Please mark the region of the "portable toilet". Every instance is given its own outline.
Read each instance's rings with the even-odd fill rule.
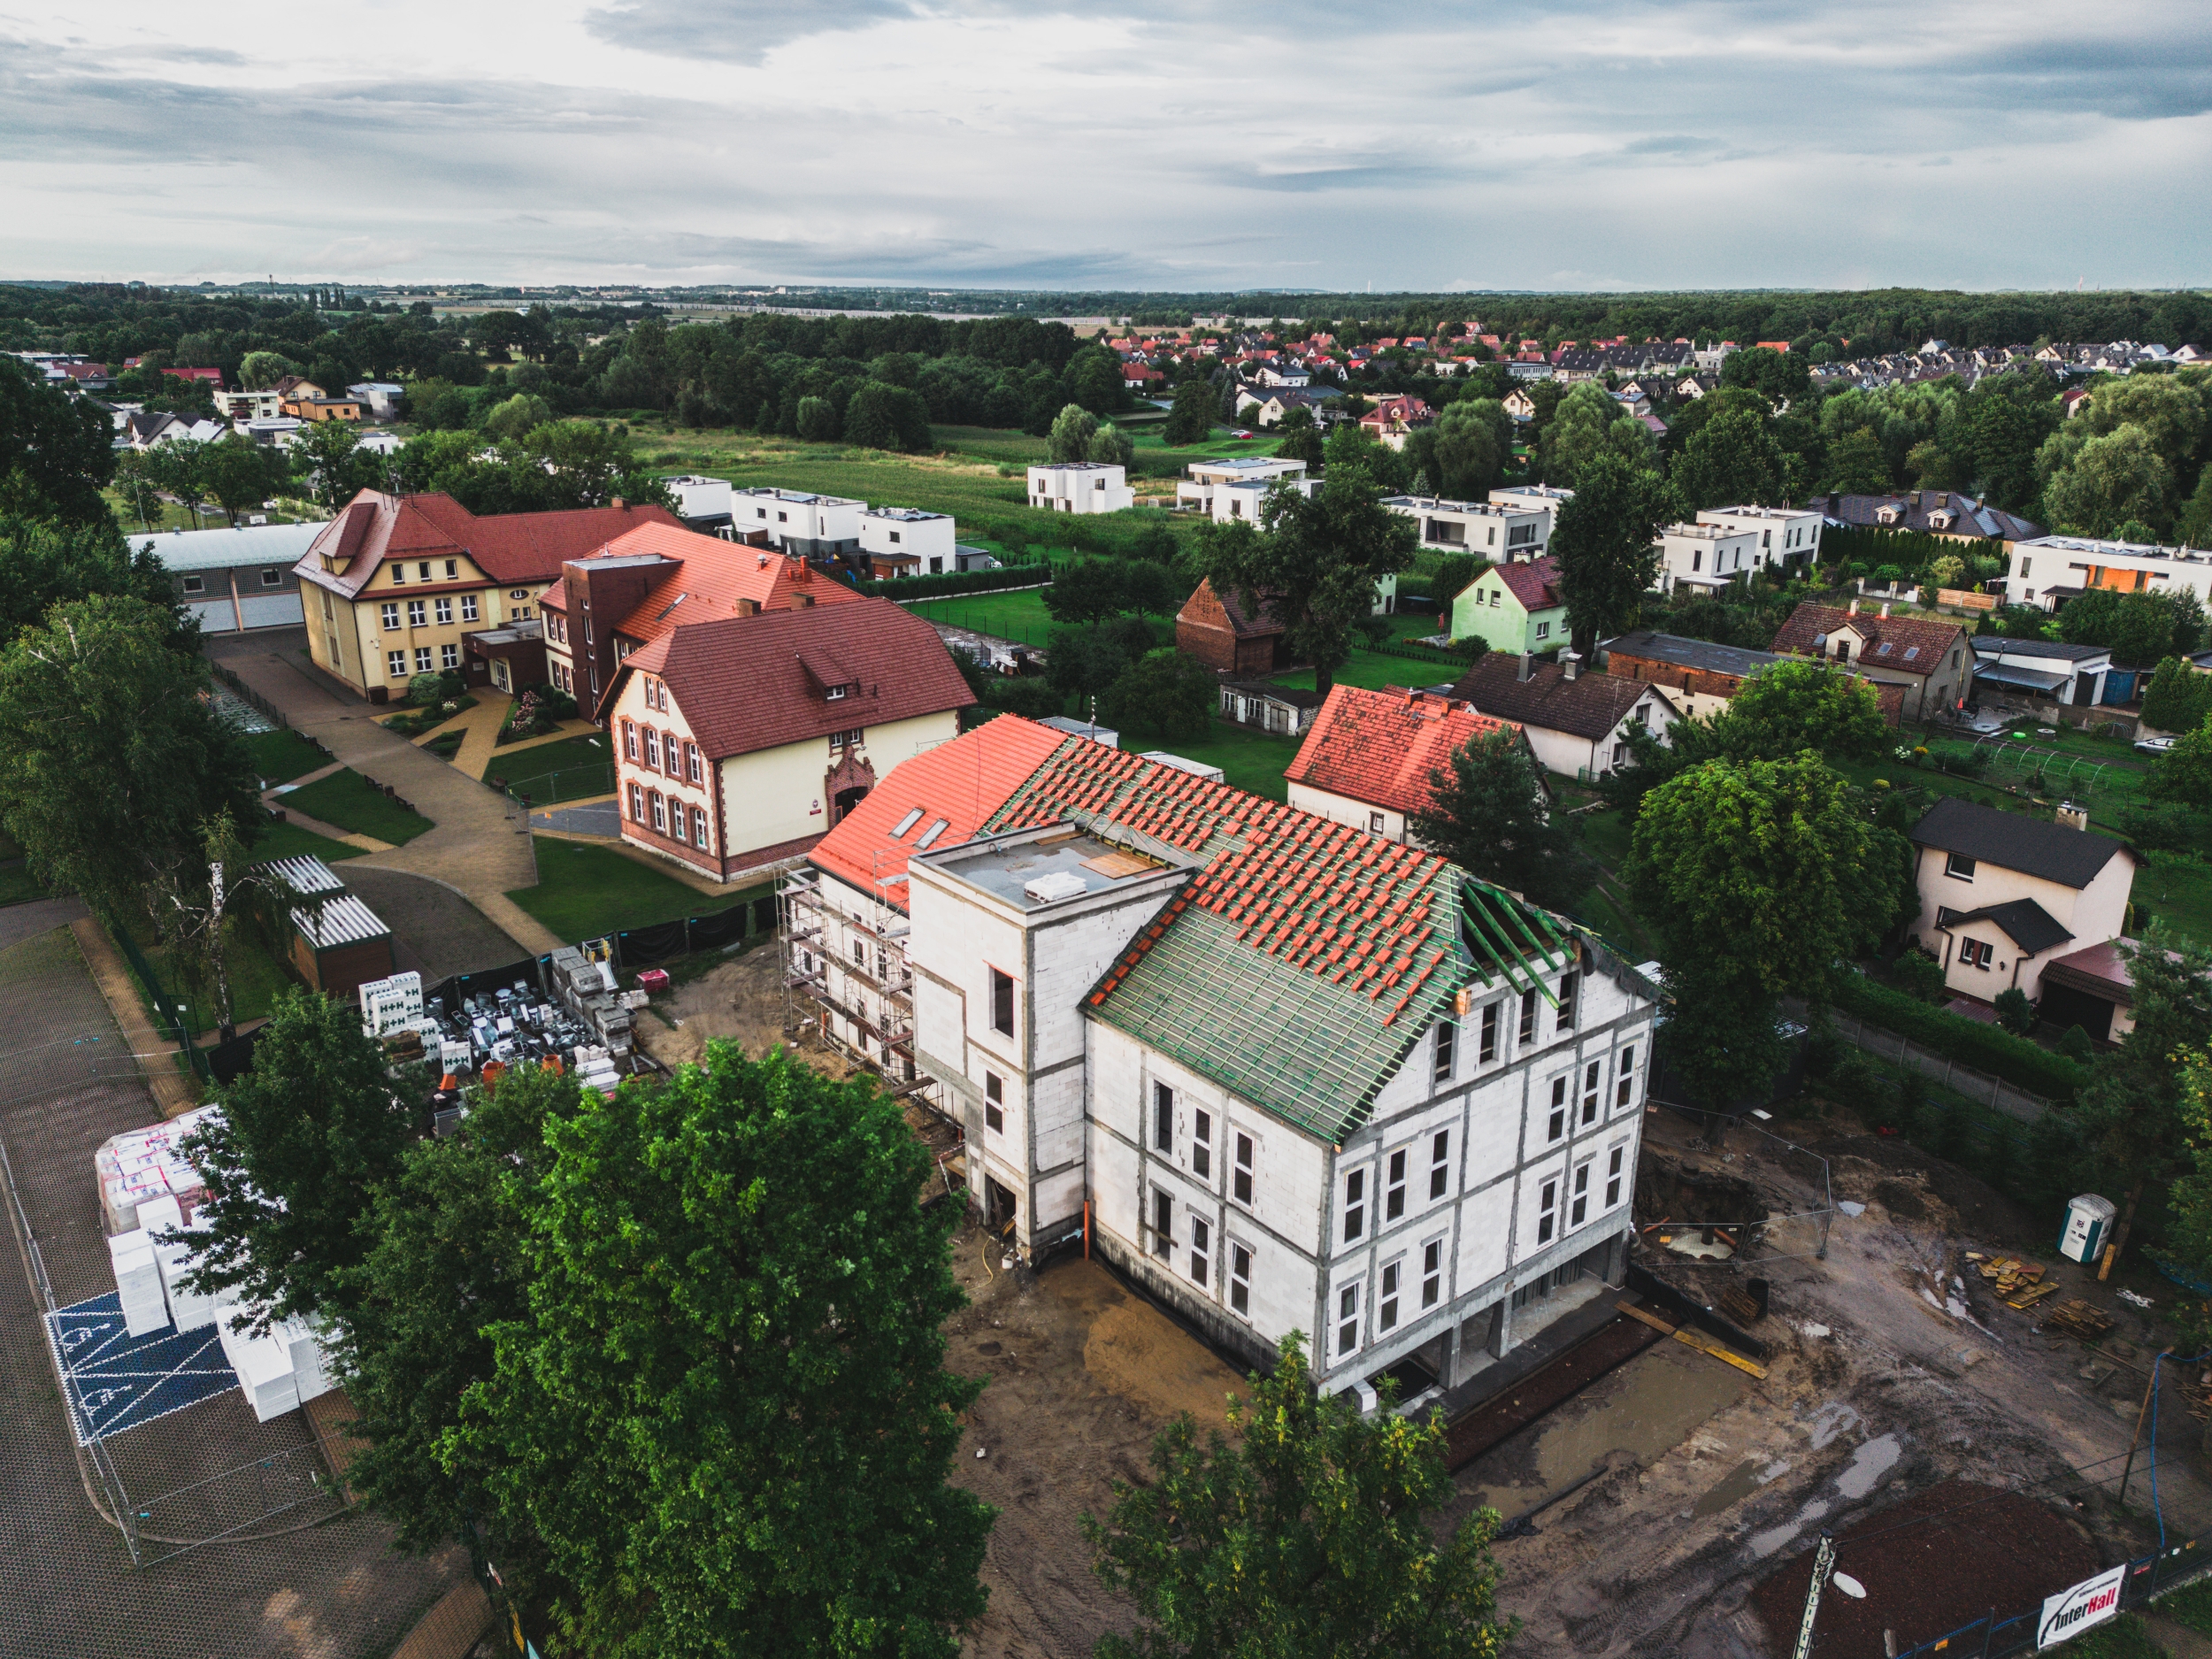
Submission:
[[[2116,1209],[2110,1201],[2094,1194],[2083,1194],[2070,1201],[2059,1249],[2062,1256],[2085,1264],[2096,1261],[2108,1239]]]

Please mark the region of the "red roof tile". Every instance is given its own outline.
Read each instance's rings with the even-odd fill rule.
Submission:
[[[1285,772],[1286,780],[1408,815],[1426,810],[1431,803],[1430,772],[1448,768],[1450,754],[1477,736],[1501,730],[1519,731],[1515,724],[1477,712],[1471,704],[1422,693],[1371,690],[1339,684],[1315,717],[1298,753]]]
[[[1532,561],[1507,564],[1494,567],[1496,576],[1525,610],[1530,611],[1557,607],[1564,603],[1555,588],[1560,570],[1556,560],[1548,556]]]
[[[638,527],[588,556],[591,559],[653,555],[680,563],[615,627],[618,634],[643,643],[685,625],[739,615],[738,602],[749,599],[763,611],[794,609],[802,595],[826,605],[859,599],[855,590],[813,571],[804,561],[766,549],[731,542],[672,525],[655,524]]]
[[[641,524],[679,525],[673,515],[658,506],[616,507],[478,517],[442,493],[396,496],[365,489],[316,538],[295,568],[300,578],[352,598],[366,587],[386,559],[468,556],[494,582],[536,582],[557,578],[564,562],[585,556]],[[324,571],[321,557],[326,550],[350,561],[336,574]]]
[[[1863,649],[1854,653],[1854,661],[1868,669],[1890,668],[1916,676],[1934,672],[1965,636],[1956,624],[1922,618],[1881,618],[1877,611],[1864,606],[1854,615],[1846,608],[1805,603],[1794,609],[1769,647],[1774,653],[1816,654],[1815,639],[1849,626],[1866,642]]]

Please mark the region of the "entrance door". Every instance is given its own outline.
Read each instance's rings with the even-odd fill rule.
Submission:
[[[2091,705],[2095,702],[2100,675],[2094,672],[2085,672],[2077,675],[2072,701],[2075,705]]]
[[[1010,1238],[1017,1219],[1017,1203],[1014,1194],[995,1179],[987,1175],[984,1180],[986,1226],[995,1237]]]

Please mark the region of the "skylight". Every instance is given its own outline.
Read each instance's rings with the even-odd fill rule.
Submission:
[[[1916,657],[1920,649],[1916,646],[1908,648],[1904,653],[1904,659],[1909,661]]]
[[[918,808],[910,810],[902,817],[890,833],[893,839],[902,839],[922,817],[922,810]]]
[[[915,844],[916,850],[927,850],[949,826],[949,820],[941,817],[933,821]]]

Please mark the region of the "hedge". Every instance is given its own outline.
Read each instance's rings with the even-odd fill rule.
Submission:
[[[1050,583],[1056,567],[1048,561],[1033,564],[1011,565],[997,569],[949,572],[933,575],[860,580],[854,584],[859,593],[903,601],[944,595],[1034,588]]]
[[[2070,1100],[2087,1079],[2088,1069],[2001,1028],[1956,1016],[1854,972],[1840,975],[1834,999],[1836,1006],[1861,1019],[1900,1033],[1936,1052],[2055,1100]]]

